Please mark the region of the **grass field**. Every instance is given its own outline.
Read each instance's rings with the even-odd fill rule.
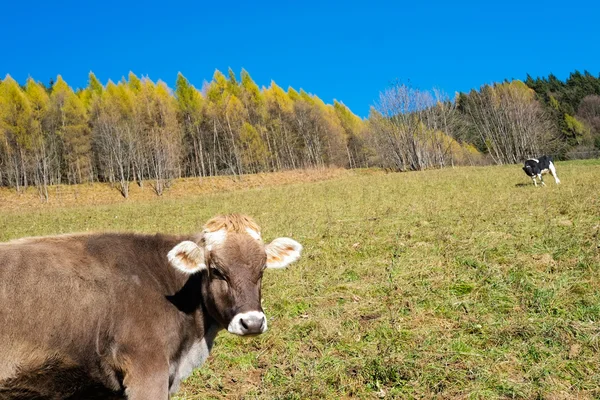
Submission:
[[[185,382],[179,394],[181,399],[231,399],[460,398],[591,399],[600,397],[600,160],[556,163],[562,184],[557,186],[549,176],[546,187],[536,189],[518,166],[474,167],[390,174],[375,170],[343,171],[327,174],[327,180],[309,179],[297,184],[290,179],[271,184],[267,175],[262,185],[246,188],[242,184],[223,193],[186,191],[184,183],[176,183],[173,190],[177,195],[126,201],[73,201],[67,204],[40,205],[35,202],[4,201],[0,206],[0,241],[23,236],[90,230],[120,230],[175,233],[196,231],[207,218],[219,213],[242,212],[251,215],[261,224],[265,241],[281,236],[291,236],[306,246],[301,261],[286,270],[265,272],[263,293],[265,310],[269,320],[269,332],[253,339],[239,338],[222,331],[207,363]]]

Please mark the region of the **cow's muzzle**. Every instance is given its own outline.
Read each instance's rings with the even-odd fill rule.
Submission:
[[[263,312],[259,311],[250,311],[235,315],[229,324],[228,331],[231,333],[239,335],[254,335],[264,333],[267,329],[267,321]]]

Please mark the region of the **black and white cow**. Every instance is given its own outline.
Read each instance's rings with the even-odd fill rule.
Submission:
[[[557,175],[556,170],[551,158],[548,156],[543,156],[538,159],[533,158],[526,160],[523,169],[527,175],[531,177],[535,186],[537,186],[536,177],[540,179],[542,185],[545,186],[542,176],[544,174],[549,173],[554,177],[556,184],[560,184],[560,181]]]

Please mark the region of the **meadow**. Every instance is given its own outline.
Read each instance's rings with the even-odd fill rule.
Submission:
[[[240,212],[253,216],[261,226],[266,242],[280,236],[290,236],[305,245],[302,259],[285,270],[266,271],[263,283],[264,308],[269,320],[269,331],[255,338],[239,338],[222,331],[206,364],[185,382],[176,399],[342,399],[353,398],[524,399],[600,399],[600,160],[557,162],[561,186],[548,176],[545,187],[535,187],[518,166],[465,167],[391,174],[380,170],[336,170],[244,177],[239,181],[221,178],[176,182],[162,198],[132,193],[130,200],[119,199],[115,189],[97,195],[84,185],[64,197],[64,201],[41,205],[32,192],[20,196],[5,190],[0,195],[0,239],[80,231],[118,230],[144,232],[183,233],[197,231],[205,220],[219,213]]]

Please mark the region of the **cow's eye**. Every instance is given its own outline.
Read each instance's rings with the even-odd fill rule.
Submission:
[[[218,269],[214,268],[212,270],[212,274],[216,279],[225,280],[227,279],[225,277]]]

